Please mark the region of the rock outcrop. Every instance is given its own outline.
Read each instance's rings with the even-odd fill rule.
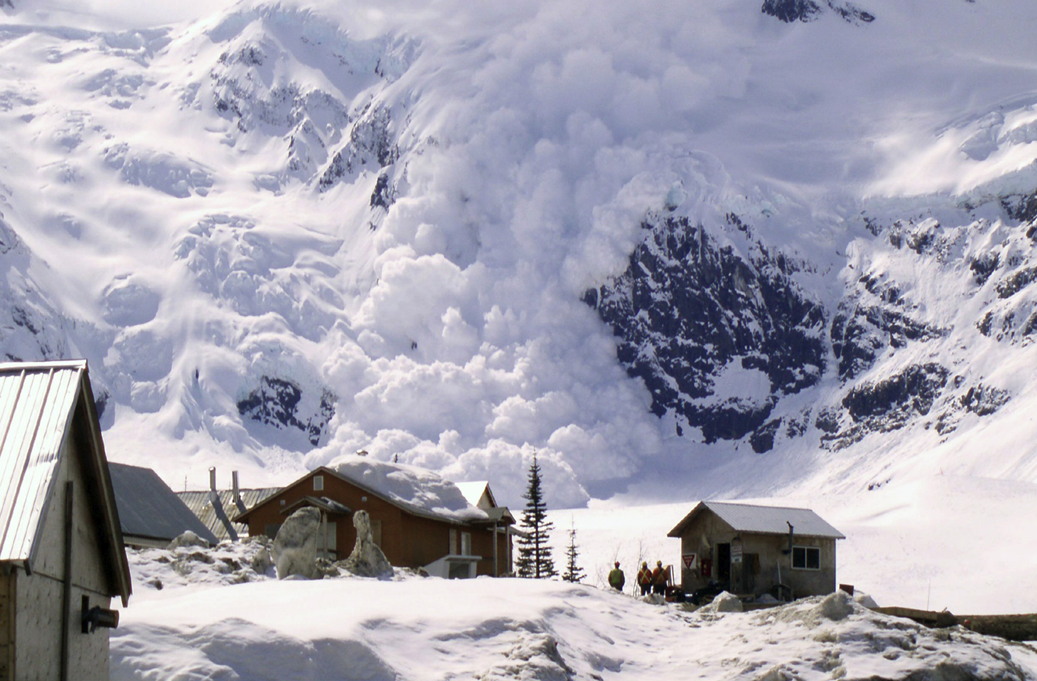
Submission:
[[[374,577],[382,579],[391,577],[393,573],[393,568],[379,547],[374,540],[369,517],[366,511],[355,511],[353,521],[357,534],[357,538],[353,551],[344,563],[345,569],[359,576]]]

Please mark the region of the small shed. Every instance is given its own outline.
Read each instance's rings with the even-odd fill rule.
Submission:
[[[320,541],[334,560],[348,557],[356,539],[351,513],[363,509],[369,514],[375,541],[393,566],[425,569],[431,574],[447,577],[473,577],[479,575],[504,575],[511,571],[511,526],[515,521],[506,507],[480,508],[468,502],[457,486],[428,471],[411,466],[378,461],[365,457],[349,455],[312,471],[232,520],[249,525],[249,534],[273,537],[289,513],[303,504],[322,509],[323,527],[327,538]]]
[[[836,588],[836,541],[845,537],[811,510],[710,501],[703,501],[696,505],[667,535],[681,540],[681,570],[683,591],[690,594],[714,581],[726,590],[742,596],[759,596],[768,593],[782,600],[832,593]]]
[[[218,543],[217,538],[152,469],[110,462],[109,468],[118,509],[125,545],[137,547],[165,547],[175,538],[189,530],[211,545]]]
[[[111,598],[120,597],[125,606],[131,593],[131,580],[123,544],[119,518],[85,361],[0,364],[0,679],[108,680],[109,650],[108,627],[117,625],[117,613],[110,610]]]

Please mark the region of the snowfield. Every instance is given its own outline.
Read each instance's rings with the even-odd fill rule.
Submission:
[[[826,679],[1032,679],[1037,671],[1037,652],[1030,646],[977,635],[961,629],[930,630],[906,620],[875,614],[844,594],[812,598],[761,611],[739,613],[708,606],[692,612],[680,606],[654,604],[606,589],[560,582],[513,579],[444,580],[401,574],[391,581],[349,577],[311,581],[278,581],[259,574],[255,583],[216,586],[204,575],[200,584],[155,590],[137,582],[135,598],[112,635],[112,680],[192,681],[196,680],[425,681],[456,679],[561,681],[571,679],[758,679],[762,681]],[[134,576],[163,572],[153,549],[147,558],[138,554],[133,563]]]

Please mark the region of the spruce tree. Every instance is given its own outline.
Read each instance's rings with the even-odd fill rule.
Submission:
[[[527,536],[518,539],[517,573],[519,577],[532,578],[545,578],[555,576],[556,573],[549,543],[549,534],[554,524],[546,519],[546,507],[541,486],[541,472],[535,450],[529,473],[527,491],[523,496],[527,501],[520,523]]]
[[[562,576],[563,580],[573,583],[579,583],[585,576],[581,567],[577,564],[578,550],[576,543],[576,531],[573,526],[569,531],[570,541],[566,551],[566,569]]]

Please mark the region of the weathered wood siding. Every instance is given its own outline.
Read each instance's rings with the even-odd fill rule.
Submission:
[[[313,474],[266,500],[248,516],[249,535],[262,535],[270,528],[281,525],[287,516],[279,512],[307,496],[325,496],[345,505],[354,511],[367,510],[373,525],[380,523],[381,549],[391,564],[398,567],[418,568],[428,565],[450,553],[450,529],[472,533],[472,553],[483,558],[477,565],[477,574],[493,575],[493,547],[491,535],[484,527],[468,527],[409,514],[392,504],[343,480],[325,473],[323,477],[323,490],[314,490]],[[356,543],[356,533],[351,516],[336,521],[337,560],[347,558]],[[506,561],[506,544],[500,543],[499,558],[502,571]]]
[[[14,591],[14,582],[17,575],[13,573],[7,574],[0,573],[0,681],[12,681],[14,673],[14,612],[15,608]]]
[[[87,596],[91,606],[98,605],[107,609],[111,605],[109,580],[100,548],[95,513],[96,501],[84,477],[80,452],[71,437],[69,447],[56,472],[52,491],[43,515],[36,562],[32,566],[32,574],[16,573],[14,631],[17,642],[14,659],[15,671],[14,680],[59,680],[61,667],[62,603],[64,577],[65,497],[67,480],[74,483],[73,506],[72,589],[69,618],[69,677],[78,681],[108,681],[109,631],[102,628],[91,634],[81,633],[82,596]]]
[[[836,587],[836,539],[794,536],[794,546],[817,547],[820,552],[820,570],[792,569],[792,555],[784,553],[788,546],[788,538],[784,535],[737,533],[714,513],[707,511],[698,515],[684,530],[681,536],[681,555],[696,554],[698,562],[694,570],[682,569],[682,587],[685,592],[692,593],[712,579],[718,579],[721,571],[717,546],[721,544],[741,543],[743,562],[731,564],[729,589],[737,593],[750,593],[758,595],[769,592],[779,583],[778,574],[780,565],[781,583],[791,587],[795,598],[832,593]],[[704,560],[712,561],[709,575],[702,575],[701,566]]]

